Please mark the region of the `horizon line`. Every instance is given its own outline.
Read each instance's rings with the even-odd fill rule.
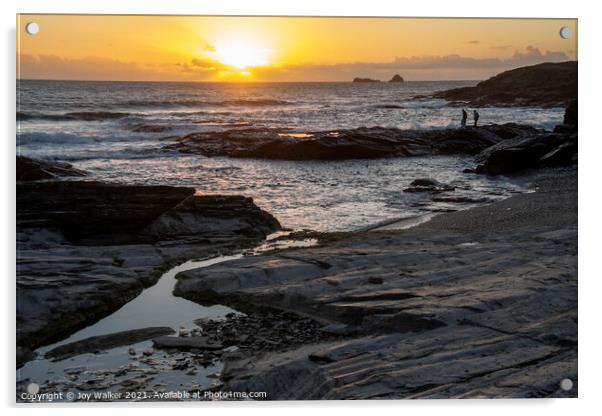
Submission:
[[[275,84],[290,83],[344,83],[367,84],[402,84],[410,82],[469,82],[482,81],[486,79],[448,79],[426,80],[405,80],[402,82],[391,82],[387,80],[374,80],[378,82],[353,82],[353,79],[348,81],[252,81],[248,80],[244,81],[235,81],[237,80],[227,81],[199,80],[117,80],[103,79],[99,80],[89,79],[62,79],[40,78],[21,78],[17,77],[15,81],[43,81],[66,82],[126,82],[149,83],[201,83],[224,84],[228,83],[247,84],[254,84],[271,83]]]

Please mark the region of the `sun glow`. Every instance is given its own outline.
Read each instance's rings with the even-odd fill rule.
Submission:
[[[387,79],[398,73],[408,80],[485,79],[507,69],[554,58],[572,60],[577,58],[577,35],[567,41],[557,34],[560,27],[571,27],[575,36],[578,30],[576,19],[475,19],[291,17],[112,15],[28,15],[19,16],[18,42],[18,77],[22,79],[60,79],[75,80],[269,82],[286,81],[349,81],[356,77]],[[35,21],[43,30],[36,36],[28,36],[24,25]],[[473,60],[475,65],[465,65]]]
[[[251,67],[264,66],[269,63],[269,50],[260,46],[251,40],[247,40],[237,39],[217,44],[212,54],[214,58],[221,63],[232,67],[241,70]]]

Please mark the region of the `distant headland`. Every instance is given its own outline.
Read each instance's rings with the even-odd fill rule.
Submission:
[[[571,102],[577,99],[578,85],[578,65],[577,60],[557,63],[545,63],[518,68],[503,72],[484,81],[480,82],[475,86],[457,88],[434,93],[432,98],[440,98],[449,101],[454,105],[478,107],[486,106],[515,107],[525,106],[548,107],[565,107]]]

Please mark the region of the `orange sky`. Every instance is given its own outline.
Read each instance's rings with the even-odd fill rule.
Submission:
[[[26,79],[49,79],[187,81],[347,81],[357,76],[387,80],[397,72],[408,80],[459,79],[483,79],[507,69],[548,61],[574,60],[577,56],[577,25],[575,20],[516,19],[349,18],[137,16],[50,15],[19,15],[17,23],[18,77]],[[41,31],[33,37],[25,32],[25,26],[29,21],[38,23]],[[571,26],[574,35],[569,41],[558,36],[561,26]]]

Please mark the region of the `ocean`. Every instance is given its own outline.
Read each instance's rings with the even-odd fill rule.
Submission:
[[[163,138],[191,133],[253,128],[275,128],[301,132],[376,126],[410,129],[438,129],[459,126],[461,110],[442,100],[426,98],[435,91],[476,84],[477,81],[454,81],[390,83],[194,83],[55,81],[20,80],[17,84],[17,154],[42,159],[65,160],[90,173],[87,179],[122,183],[192,186],[201,194],[240,194],[252,197],[259,206],[276,216],[286,228],[325,231],[352,231],[397,218],[405,218],[428,213],[469,208],[480,201],[500,199],[524,190],[520,180],[462,173],[463,169],[475,166],[471,157],[446,156],[324,162],[212,158],[163,150]],[[549,129],[562,122],[564,108],[508,108],[486,107],[479,109],[481,124],[516,122]],[[405,189],[415,178],[433,178],[456,186],[455,194],[474,199],[475,203],[432,202],[429,195],[403,193]]]

